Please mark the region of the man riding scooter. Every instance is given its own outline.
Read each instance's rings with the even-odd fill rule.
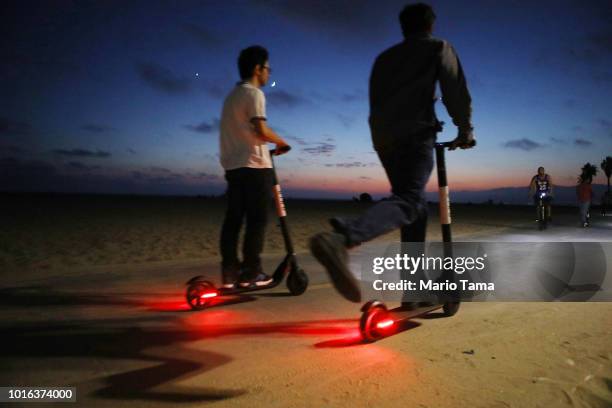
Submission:
[[[537,221],[540,221],[539,208],[538,208],[540,199],[542,200],[546,211],[546,222],[552,222],[551,205],[553,198],[553,184],[550,175],[546,174],[544,167],[539,167],[536,175],[532,177],[530,184],[529,195],[530,199],[532,197],[538,213]]]

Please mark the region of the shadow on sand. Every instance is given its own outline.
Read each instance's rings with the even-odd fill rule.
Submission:
[[[43,314],[33,322],[24,323],[4,321],[0,331],[4,346],[0,349],[0,362],[8,367],[21,367],[22,362],[40,363],[40,368],[62,371],[73,366],[77,369],[100,373],[100,367],[120,367],[127,361],[151,362],[155,364],[129,371],[102,377],[79,385],[80,389],[90,389],[88,397],[97,399],[159,401],[174,403],[203,402],[229,399],[249,393],[247,389],[226,389],[210,387],[189,387],[177,385],[178,381],[204,374],[232,361],[232,356],[183,345],[187,343],[227,336],[246,336],[280,334],[295,336],[313,336],[330,335],[346,337],[358,333],[356,319],[336,319],[293,322],[230,324],[225,320],[203,312],[194,320],[188,321],[182,318],[186,314],[149,314],[130,318],[94,316],[90,319],[55,321],[49,322]],[[1,304],[20,308],[51,307],[55,306],[72,309],[85,305],[97,305],[142,307],[142,302],[128,299],[126,293],[119,297],[73,292],[64,293],[41,287],[7,288],[0,291]],[[11,371],[7,370],[0,376],[4,382],[10,382]],[[111,364],[107,360],[118,361]]]

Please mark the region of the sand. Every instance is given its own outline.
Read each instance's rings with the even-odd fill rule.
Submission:
[[[14,205],[3,221],[10,226],[2,232],[2,256],[0,330],[5,345],[0,351],[1,385],[77,387],[77,406],[135,407],[204,406],[235,407],[269,406],[274,407],[612,407],[612,306],[608,303],[464,303],[453,318],[437,318],[439,314],[409,322],[398,333],[373,344],[362,343],[358,330],[359,305],[346,302],[333,290],[320,266],[303,249],[310,234],[326,227],[326,218],[338,212],[357,214],[364,207],[353,203],[297,202],[288,204],[301,266],[307,271],[312,282],[304,296],[288,297],[284,286],[201,312],[189,312],[184,300],[184,281],[200,273],[217,280],[218,260],[215,246],[223,205],[213,200],[98,200],[77,203],[66,200]],[[535,229],[530,208],[458,206],[455,212],[455,238],[531,233]],[[271,238],[264,257],[266,268],[274,268],[280,257],[279,238],[271,223]],[[570,231],[576,217],[572,209],[559,209],[552,231]],[[432,240],[439,237],[434,215],[430,231]],[[605,219],[593,219],[605,233]]]
[[[220,262],[218,239],[225,206],[223,199],[209,198],[170,197],[164,198],[105,196],[5,196],[0,202],[0,269],[6,273],[28,274],[43,271],[64,273],[74,269],[84,269],[94,266],[108,266],[146,264],[171,261]],[[529,207],[458,205],[453,210],[453,232],[456,239],[466,236],[502,231],[510,228],[531,228],[533,212]],[[288,221],[296,251],[306,251],[308,238],[317,232],[329,229],[328,218],[339,214],[350,217],[360,214],[368,205],[344,201],[288,200],[286,206],[289,214]],[[271,212],[264,252],[277,255],[285,250],[275,214]],[[436,206],[432,205],[427,239],[441,240]],[[378,240],[397,240],[398,233],[393,232]],[[577,210],[565,207],[563,213],[572,214]]]

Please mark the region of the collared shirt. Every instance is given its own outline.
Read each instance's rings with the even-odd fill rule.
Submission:
[[[389,138],[409,136],[430,129],[434,129],[438,124],[434,109],[436,83],[439,82],[442,93],[442,100],[455,125],[461,128],[471,128],[471,98],[460,62],[454,49],[447,41],[435,38],[427,34],[410,35],[402,42],[386,50],[377,57],[371,72],[369,87],[370,111],[370,124],[374,145],[385,145]]]
[[[244,167],[255,168],[271,168],[272,166],[269,150],[266,142],[259,138],[256,134],[252,123],[253,119],[266,119],[265,96],[260,89],[247,82],[242,82],[237,84],[224,101],[220,124],[220,161],[225,171]]]

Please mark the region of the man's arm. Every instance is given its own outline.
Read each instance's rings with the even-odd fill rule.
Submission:
[[[549,187],[549,192],[551,197],[555,196],[554,195],[553,188],[554,187],[552,179],[549,175],[548,177]]]
[[[276,144],[277,150],[280,155],[281,148],[288,145],[283,139],[274,132],[271,128],[267,126],[266,120],[262,118],[253,118],[251,121],[254,127],[255,133],[261,140],[272,143]]]
[[[472,109],[471,106],[471,97],[467,87],[467,83],[458,57],[452,46],[444,40],[440,55],[440,65],[439,76],[440,86],[442,93],[442,100],[446,108],[454,123],[458,128],[458,135],[455,141],[454,147],[469,148],[474,139],[471,118]]]

